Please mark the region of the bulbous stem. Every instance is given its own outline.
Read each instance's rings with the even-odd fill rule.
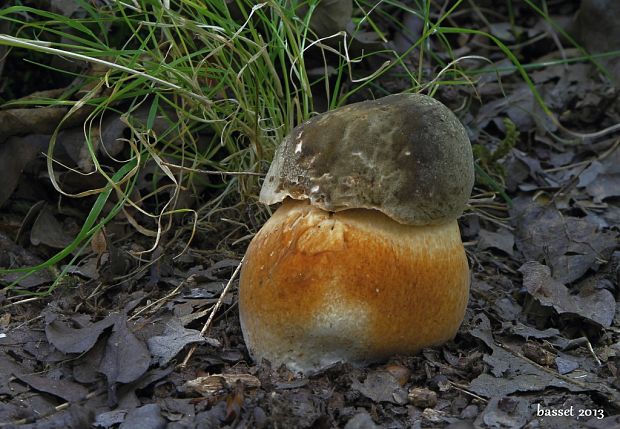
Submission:
[[[338,361],[360,364],[384,359],[392,355],[414,353],[425,347],[442,343],[454,337],[462,321],[467,303],[470,280],[468,265],[456,221],[434,226],[404,226],[375,210],[355,209],[332,213],[313,207],[306,201],[287,200],[252,240],[247,252],[240,279],[240,318],[246,344],[254,360],[265,358],[275,365],[285,364],[291,369],[308,373]]]

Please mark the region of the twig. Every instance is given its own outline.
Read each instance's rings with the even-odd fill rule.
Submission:
[[[35,423],[44,419],[52,415],[57,412],[65,410],[71,406],[72,402],[64,402],[46,413],[41,415],[37,415],[36,417],[26,418],[9,422],[0,422],[0,428],[7,427],[14,427],[28,424],[29,423]],[[88,393],[82,400],[87,400],[92,398],[102,393],[101,390],[96,390]],[[17,378],[12,377],[12,381]]]
[[[226,295],[228,291],[232,285],[234,280],[238,274],[244,261],[244,258],[242,258],[229,280],[227,284],[221,294],[210,315],[208,319],[204,325],[200,333],[203,337],[211,325],[211,324],[217,312],[221,306]],[[181,369],[185,367],[191,358],[197,347],[197,344],[193,344],[183,362],[180,365]]]
[[[584,339],[585,337],[585,342],[588,350],[595,360],[598,366],[601,367],[602,363],[596,354],[588,338],[583,331],[581,333],[583,337]]]
[[[38,296],[33,297],[27,298],[4,305],[3,308],[6,309],[10,307],[25,304],[31,302],[37,301],[42,299],[42,297]],[[9,288],[0,290],[0,292],[5,292]],[[8,297],[7,300],[13,299],[12,298],[12,297]]]
[[[473,397],[484,403],[488,403],[488,400],[468,390],[467,390],[466,386],[457,383],[449,380],[448,381],[453,388]]]
[[[185,285],[189,279],[181,281],[177,287],[172,291],[166,295],[153,302],[148,304],[137,311],[127,320],[132,320],[136,318],[143,312],[152,307],[154,307],[153,311],[155,311],[159,308],[170,298],[178,294],[181,288],[185,286]]]
[[[577,386],[585,391],[597,391],[602,395],[616,408],[620,407],[620,395],[617,390],[611,388],[600,382],[581,382],[570,377],[559,373],[551,369],[541,365],[533,361],[522,354],[500,343],[497,343],[502,349],[523,360],[541,370],[555,377],[573,385]]]

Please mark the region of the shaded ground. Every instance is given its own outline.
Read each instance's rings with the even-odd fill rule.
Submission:
[[[616,306],[620,277],[620,139],[612,132],[586,136],[567,135],[562,126],[581,133],[597,132],[620,122],[620,103],[613,73],[606,77],[591,63],[578,62],[535,69],[530,75],[544,100],[563,125],[546,120],[529,89],[514,70],[502,73],[502,86],[495,75],[484,75],[472,88],[441,87],[437,96],[457,112],[471,134],[478,161],[488,174],[479,177],[469,210],[460,221],[473,275],[471,297],[466,318],[454,342],[366,368],[337,365],[307,379],[284,370],[250,362],[238,324],[235,272],[250,236],[265,219],[251,212],[223,211],[218,219],[252,219],[241,229],[228,222],[202,225],[185,254],[186,229],[169,236],[144,261],[127,255],[150,247],[122,218],[110,223],[50,297],[22,299],[15,290],[1,289],[0,300],[0,427],[62,428],[103,427],[137,428],[244,427],[311,428],[435,427],[466,428],[620,428],[620,315]],[[33,266],[68,245],[89,209],[85,203],[68,204],[60,211],[37,154],[47,145],[49,129],[33,135],[23,130],[0,143],[0,164],[3,168],[0,217],[0,267]],[[526,63],[540,63],[566,54],[560,37],[526,7],[516,8],[519,34],[498,13],[489,25],[473,15],[455,17],[459,25],[487,29],[510,46]],[[504,55],[479,36],[467,36],[461,42],[462,55],[482,55],[499,62]],[[48,285],[58,273],[45,271],[20,282],[21,290]],[[572,19],[578,4],[561,1],[551,10],[561,18]],[[105,127],[110,142],[123,135],[124,126],[113,117]],[[492,194],[487,175],[505,183],[505,198]],[[598,33],[590,26],[594,38],[613,39],[603,27]],[[82,128],[65,130],[65,143]],[[386,82],[399,91],[398,80],[392,75]],[[393,33],[393,44],[408,44]],[[17,278],[4,276],[5,285]]]

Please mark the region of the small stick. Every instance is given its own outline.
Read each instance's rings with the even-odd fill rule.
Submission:
[[[152,311],[153,312],[159,308],[169,299],[173,297],[178,294],[182,287],[184,287],[188,280],[182,280],[179,284],[173,291],[169,293],[165,296],[160,298],[157,300],[146,305],[139,310],[134,313],[128,320],[132,320],[137,318],[141,313],[145,312],[148,308],[154,307]]]
[[[596,354],[588,338],[583,331],[581,333],[585,340],[587,348],[595,360],[598,366],[601,367],[602,365],[602,363]]]
[[[454,388],[466,394],[471,396],[476,399],[484,403],[488,403],[488,400],[468,390],[464,385],[448,380],[449,384]]]
[[[35,417],[25,418],[19,420],[15,420],[10,422],[0,422],[0,428],[7,427],[15,427],[20,425],[24,425],[30,423],[36,423],[37,421],[41,421],[57,412],[65,410],[73,403],[70,402],[64,402],[46,413]],[[96,390],[88,393],[82,400],[87,400],[92,398],[101,393],[100,391]],[[9,381],[15,380],[15,377],[11,377]]]
[[[200,333],[203,337],[209,328],[216,314],[223,302],[225,296],[232,285],[234,280],[238,274],[242,265],[244,261],[244,258],[242,258],[229,280],[227,284],[221,294],[210,315],[208,319],[204,325]],[[186,366],[197,347],[197,344],[193,344],[184,360],[180,365],[182,369]]]

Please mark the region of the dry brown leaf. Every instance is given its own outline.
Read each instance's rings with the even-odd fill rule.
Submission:
[[[186,391],[198,393],[203,396],[210,396],[219,392],[239,382],[243,383],[248,388],[259,388],[261,384],[259,379],[249,374],[215,374],[201,377],[187,381],[184,386]]]

